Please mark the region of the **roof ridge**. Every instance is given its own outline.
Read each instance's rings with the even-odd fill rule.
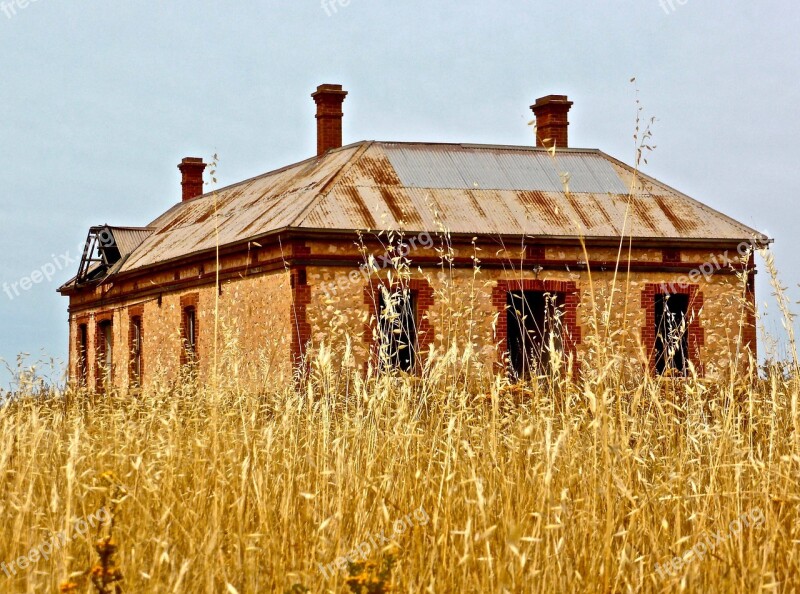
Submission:
[[[207,198],[217,194],[228,192],[238,187],[258,181],[267,177],[287,171],[319,160],[320,156],[314,156],[303,160],[227,185],[220,188],[216,188],[192,199],[175,203],[151,221],[145,228],[159,231],[162,227],[154,224],[176,210],[180,209],[186,204],[190,204],[203,198]],[[360,141],[330,151],[328,155],[345,150],[354,148],[367,141]]]
[[[150,226],[127,226],[113,225],[105,224],[107,225],[102,225],[111,229],[123,230],[140,231],[153,231],[157,228]]]
[[[494,150],[514,150],[536,152],[544,153],[551,152],[551,149],[529,145],[486,144],[482,143],[444,142],[422,141],[370,141],[374,144],[383,145],[406,145],[429,146],[449,146],[466,148],[471,149]],[[601,153],[600,149],[595,148],[567,147],[555,149],[557,153]]]
[[[259,180],[272,175],[284,172],[291,169],[320,159],[320,156],[313,156],[303,160],[250,177],[220,188],[216,188],[205,193],[185,201],[179,202],[172,207],[179,206],[185,202],[187,203],[218,193],[228,191],[237,187],[243,185]],[[358,142],[349,144],[329,152],[333,153],[352,148],[370,141],[360,141]]]
[[[333,189],[341,180],[345,174],[363,155],[376,141],[363,141],[360,143],[355,143],[361,145],[345,163],[340,166],[339,170],[331,176],[325,184],[293,220],[288,225],[292,227],[301,225],[304,219],[314,207],[316,207],[319,201],[330,193]]]

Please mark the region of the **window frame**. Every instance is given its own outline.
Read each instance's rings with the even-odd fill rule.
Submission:
[[[574,281],[531,279],[518,279],[499,278],[492,290],[492,304],[496,312],[495,333],[498,343],[496,364],[498,373],[507,373],[509,347],[508,336],[507,293],[511,291],[540,291],[564,294],[564,311],[561,336],[563,353],[565,358],[571,358],[575,363],[572,369],[574,374],[578,373],[580,366],[580,362],[578,358],[578,345],[582,344],[583,331],[579,322],[578,309],[580,305],[580,291],[578,283]]]
[[[89,329],[88,320],[79,320],[77,326],[76,357],[77,355],[76,366],[78,385],[83,388],[88,384],[89,374],[89,363],[88,359],[89,351]]]
[[[103,314],[97,316],[95,321],[96,325],[96,332],[95,359],[96,363],[95,368],[95,382],[98,390],[102,391],[113,386],[114,346],[114,338],[113,333],[114,329],[113,314]]]
[[[193,356],[196,354],[197,340],[197,331],[196,308],[193,306],[189,306],[183,309],[184,323],[184,347],[188,353]]]
[[[435,303],[434,292],[429,282],[425,279],[412,278],[393,283],[386,280],[372,278],[364,285],[364,303],[367,307],[370,314],[370,321],[364,324],[363,339],[370,347],[370,359],[380,370],[381,360],[380,315],[380,293],[381,289],[394,290],[402,288],[407,288],[416,294],[416,336],[417,352],[414,374],[421,368],[419,355],[434,342],[434,330],[428,313]]]
[[[662,292],[654,294],[654,315],[652,321],[655,326],[655,332],[654,355],[655,359],[654,368],[656,375],[661,376],[669,375],[673,376],[684,377],[688,375],[691,360],[689,342],[689,335],[691,299],[689,293],[673,293]],[[668,337],[678,327],[683,328],[678,341]],[[674,318],[681,316],[677,327]],[[671,355],[668,345],[674,346]],[[670,307],[670,303],[676,304],[674,308]],[[667,319],[673,317],[673,322]]]
[[[691,368],[700,377],[705,376],[705,367],[702,357],[702,350],[705,345],[705,331],[702,324],[702,313],[705,301],[704,295],[700,285],[670,281],[644,284],[641,294],[641,306],[644,316],[645,325],[641,329],[641,338],[646,358],[643,362],[651,374],[658,377],[656,363],[656,295],[660,293],[671,294],[683,294],[688,296],[689,304],[689,312],[687,324],[689,346],[687,358]]]
[[[141,387],[143,380],[143,358],[144,340],[143,307],[133,307],[129,309],[129,342],[128,346],[129,356],[129,380],[131,387],[137,388]]]
[[[564,320],[566,309],[566,293],[558,291],[534,290],[511,290],[506,292],[507,339],[508,355],[508,372],[515,380],[527,380],[548,374],[550,366],[552,352],[548,347],[550,340],[554,335],[555,347],[560,357],[564,357]],[[515,300],[519,301],[521,310],[514,305]]]
[[[180,351],[180,360],[181,366],[193,364],[197,363],[199,359],[199,334],[198,325],[199,297],[198,293],[193,293],[181,297],[180,304],[180,336],[181,340]]]
[[[378,306],[379,360],[382,370],[398,370],[408,373],[413,373],[417,365],[419,348],[418,337],[418,315],[419,291],[405,287],[398,287],[391,290],[385,287],[381,287],[378,293]],[[404,349],[410,356],[406,358],[402,357]],[[388,315],[397,315],[395,320],[388,319]]]

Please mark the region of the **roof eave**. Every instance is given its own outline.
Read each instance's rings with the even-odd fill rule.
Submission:
[[[596,247],[618,246],[621,241],[631,240],[634,245],[644,247],[664,247],[678,245],[689,248],[731,247],[748,241],[761,248],[767,248],[774,240],[763,236],[759,238],[674,238],[652,237],[585,237],[565,235],[495,234],[465,233],[449,233],[449,237],[470,242],[475,237],[494,238],[504,240],[533,240],[537,243],[550,245],[570,243],[577,244],[583,243]],[[289,226],[257,235],[247,239],[221,246],[220,255],[235,252],[253,242],[261,242],[269,238],[284,235],[291,237],[359,235],[380,233],[380,229],[338,229],[293,227]],[[126,271],[112,271],[100,281],[91,284],[95,287],[117,279],[140,275],[161,270],[202,258],[216,255],[216,248],[211,248]],[[409,234],[432,232],[424,229],[417,230],[409,229],[402,232]],[[88,285],[67,287],[68,283],[62,287],[72,292]]]

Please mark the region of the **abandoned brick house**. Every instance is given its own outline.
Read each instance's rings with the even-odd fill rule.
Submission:
[[[755,351],[754,260],[743,246],[765,246],[772,240],[595,149],[568,147],[568,113],[572,105],[565,96],[544,96],[532,106],[536,121],[536,146],[510,146],[362,141],[342,147],[342,107],[347,93],[338,85],[321,85],[312,96],[317,106],[317,155],[307,160],[204,194],[203,159],[187,158],[181,162],[182,200],[144,228],[93,226],[78,274],[58,290],[69,298],[69,374],[72,382],[94,388],[147,386],[157,374],[174,377],[190,361],[202,376],[209,371],[213,351],[215,311],[248,359],[279,373],[292,373],[303,354],[348,333],[357,366],[383,351],[384,362],[414,372],[429,349],[442,349],[453,336],[453,298],[468,306],[475,360],[518,377],[540,371],[554,352],[578,362],[590,348],[587,338],[595,315],[603,315],[619,335],[625,351],[651,373],[696,371],[713,377],[731,366],[732,355]],[[403,231],[400,251],[411,264],[406,275],[386,274],[397,262],[387,257],[386,238],[379,230]],[[377,321],[375,314],[390,306],[393,315]],[[390,278],[403,278],[402,287],[388,286]],[[368,269],[364,264],[369,253],[376,257]]]

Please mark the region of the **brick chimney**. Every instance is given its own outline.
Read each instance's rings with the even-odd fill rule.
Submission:
[[[558,148],[568,148],[568,113],[573,103],[564,95],[550,95],[538,99],[531,107],[536,117],[537,141],[536,147],[550,148],[554,146]]]
[[[328,150],[342,147],[342,120],[343,116],[342,105],[348,93],[342,90],[342,85],[324,84],[318,87],[315,93],[311,95],[317,106],[317,155],[322,157]]]
[[[203,162],[202,158],[187,157],[182,160],[178,167],[182,175],[182,201],[186,201],[203,194],[203,172],[207,165]]]

